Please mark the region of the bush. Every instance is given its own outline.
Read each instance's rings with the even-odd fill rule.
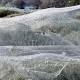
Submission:
[[[4,7],[0,7],[0,15],[1,19],[3,17],[12,17],[20,15],[23,15],[25,13],[18,10],[20,9],[14,8]]]
[[[68,6],[79,5],[80,4],[80,0],[68,0],[67,6],[68,4]]]
[[[15,80],[25,80],[25,78],[21,77],[17,77],[17,79]]]

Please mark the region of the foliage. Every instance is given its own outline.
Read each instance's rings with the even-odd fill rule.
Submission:
[[[80,4],[80,0],[68,0],[68,1],[67,5],[71,6],[75,5],[79,5]]]
[[[26,5],[34,6],[34,8],[38,9],[39,8],[43,8],[56,7],[63,7],[68,6],[79,5],[80,4],[80,0],[0,0],[0,5],[3,6],[16,7],[22,9],[24,9]]]
[[[25,80],[25,78],[21,77],[17,77],[17,79],[15,80]]]
[[[8,8],[4,7],[0,7],[0,15],[1,19],[3,17],[9,16],[7,15],[17,14],[15,15],[20,14],[18,15],[22,14],[17,11],[9,10]]]

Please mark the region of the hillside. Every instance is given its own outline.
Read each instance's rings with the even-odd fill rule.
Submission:
[[[75,80],[79,80],[80,78],[79,73],[80,75],[80,62],[79,58],[80,54],[76,52],[80,52],[80,50],[77,48],[80,48],[80,47],[68,46],[41,46],[33,47],[35,46],[30,47],[24,46],[2,46],[4,47],[0,47],[0,55],[3,54],[3,56],[0,56],[0,79],[3,80],[27,80],[31,79],[32,80],[37,80],[35,79],[42,80],[40,79],[45,80],[70,80],[74,79]],[[54,52],[51,52],[52,51]],[[66,52],[63,52],[64,51]],[[73,53],[74,52],[76,53]]]
[[[79,1],[77,0],[71,0],[68,5],[67,0],[64,1],[63,4],[61,4],[63,0],[55,0],[57,1],[51,0],[23,0],[25,1],[19,0],[0,0],[0,25],[0,80],[80,80],[80,5],[74,6],[73,5],[79,4]],[[69,6],[72,5],[71,7],[64,7],[65,6]],[[59,7],[63,7],[64,8],[58,8]],[[42,9],[42,8],[46,8],[47,9]],[[58,7],[57,8],[53,8],[56,7]]]
[[[76,17],[79,17],[80,5],[76,6],[63,8],[50,8],[36,11],[32,13],[20,16],[9,18],[0,18],[0,45],[24,45],[22,46],[27,45],[48,45],[53,44],[51,45],[55,44],[60,45],[60,44],[69,45],[73,45],[71,44],[75,45],[74,41],[72,41],[68,39],[67,38],[69,37],[66,36],[70,34],[74,31],[75,32],[79,32],[80,30],[80,26],[79,26],[80,24],[79,19]],[[66,39],[63,37],[67,37]],[[72,38],[71,36],[70,38]],[[46,43],[45,41],[46,39]]]

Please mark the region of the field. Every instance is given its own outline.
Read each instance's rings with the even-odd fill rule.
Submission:
[[[22,47],[14,46],[16,47],[12,46],[6,46],[0,47],[0,65],[1,63],[0,70],[0,79],[3,80],[18,80],[16,79],[25,80],[74,80],[72,79],[77,80],[79,80],[80,78],[79,73],[80,75],[80,63],[79,56],[80,56],[79,52],[80,52],[78,48],[80,47],[64,46],[66,47],[62,46],[62,47],[58,45],[59,46],[34,46],[36,47],[32,46],[27,47],[21,46]],[[76,53],[73,53],[74,52]]]

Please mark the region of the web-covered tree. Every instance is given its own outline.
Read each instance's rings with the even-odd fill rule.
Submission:
[[[15,0],[14,2],[14,6],[15,4],[17,8],[24,9],[25,3],[23,0]]]
[[[66,5],[66,6],[70,6],[79,5],[80,4],[80,0],[68,0],[68,1]]]

